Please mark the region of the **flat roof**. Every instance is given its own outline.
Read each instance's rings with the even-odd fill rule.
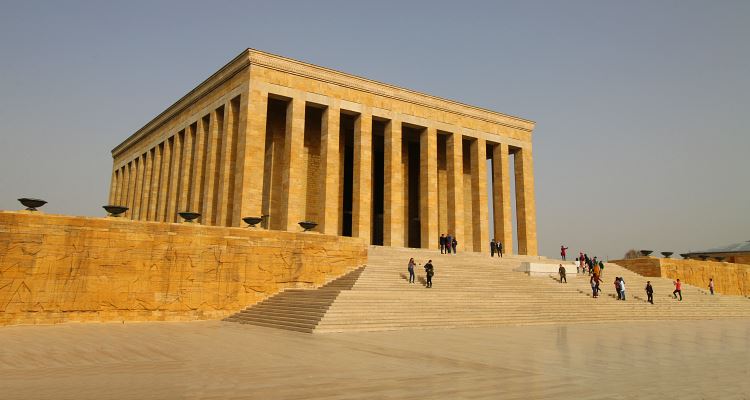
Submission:
[[[162,126],[166,122],[220,84],[238,73],[250,65],[257,65],[281,70],[290,73],[327,81],[334,84],[342,85],[341,78],[360,84],[355,88],[367,92],[367,88],[378,87],[392,91],[391,97],[415,103],[414,98],[420,99],[419,103],[425,107],[438,108],[445,107],[447,111],[463,114],[467,116],[527,131],[532,131],[535,124],[533,121],[443,98],[366,78],[324,67],[250,48],[247,48],[229,62],[123,141],[112,150],[112,155],[116,156],[121,151],[140,140],[143,136]],[[309,72],[313,72],[316,76],[311,76]]]
[[[702,251],[694,251],[686,254],[700,254],[723,253],[750,252],[750,241],[743,242],[735,243],[727,245],[712,248]]]

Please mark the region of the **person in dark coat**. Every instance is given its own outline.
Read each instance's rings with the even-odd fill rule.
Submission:
[[[496,243],[494,238],[493,238],[490,243],[490,249],[491,257],[494,257],[496,250]]]
[[[456,254],[457,254],[457,245],[458,243],[455,237],[454,237],[451,244],[452,245],[453,253]]]
[[[496,244],[496,251],[501,259],[503,256],[503,246],[502,242],[498,241]]]
[[[563,280],[566,284],[567,283],[566,274],[566,270],[561,263],[560,265],[559,263],[559,270],[558,270],[560,278],[560,283],[563,283]]]
[[[451,252],[452,242],[452,237],[450,233],[446,236],[445,241],[445,246],[448,254],[452,253]]]
[[[439,241],[440,253],[443,254],[446,246],[446,238],[444,234],[441,234]]]
[[[653,301],[653,288],[649,280],[647,283],[645,289],[649,303],[654,304]]]
[[[434,268],[432,264],[432,260],[429,260],[424,266],[424,267],[426,274],[426,288],[431,288],[432,286],[432,278],[434,275]]]
[[[590,279],[590,286],[591,284],[593,298],[597,298],[598,296],[598,277],[594,275],[592,275]]]

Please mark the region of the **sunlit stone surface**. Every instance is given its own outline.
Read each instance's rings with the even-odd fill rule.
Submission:
[[[117,398],[124,399],[189,398],[325,399],[440,398],[532,399],[541,398],[585,399],[744,399],[749,398],[750,320],[659,322],[615,324],[581,324],[433,330],[422,330],[314,335],[221,322],[157,323],[7,327],[0,330],[0,385],[3,399]]]

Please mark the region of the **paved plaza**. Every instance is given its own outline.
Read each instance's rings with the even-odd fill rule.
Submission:
[[[426,398],[443,399],[525,399],[548,398],[593,399],[750,399],[750,320],[732,320],[548,325],[329,334],[306,334],[221,322],[97,324],[70,324],[51,326],[20,326],[0,328],[0,384],[3,399],[214,399],[239,398],[262,399],[396,399]]]

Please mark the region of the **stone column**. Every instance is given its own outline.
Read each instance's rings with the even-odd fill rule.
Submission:
[[[234,175],[235,167],[232,163],[232,153],[234,137],[233,115],[232,100],[225,102],[224,109],[223,127],[222,130],[223,134],[222,147],[220,151],[219,166],[218,198],[217,211],[217,226],[231,226],[233,195],[231,188],[234,183]]]
[[[108,205],[113,205],[116,200],[117,187],[118,181],[117,183],[118,177],[118,171],[113,164],[113,168],[111,177],[111,181],[108,199]]]
[[[152,165],[152,174],[149,206],[147,220],[152,221],[157,221],[159,195],[161,179],[161,171],[163,148],[166,144],[157,144],[154,148],[154,159]]]
[[[137,158],[135,158],[128,163],[129,168],[128,169],[128,218],[133,219],[133,212],[135,208],[135,184],[138,177],[138,169]]]
[[[142,188],[142,197],[139,215],[139,220],[148,220],[149,217],[151,196],[152,193],[153,160],[154,156],[154,149],[150,149],[145,153],[144,176]]]
[[[122,168],[122,174],[121,191],[119,199],[120,205],[125,207],[129,207],[128,200],[129,176],[129,163],[125,163],[125,164]],[[124,217],[129,217],[130,209],[123,214]]]
[[[179,178],[180,180],[177,207],[177,211],[180,212],[187,211],[194,212],[195,210],[190,207],[189,198],[190,187],[194,184],[191,180],[192,170],[192,165],[194,154],[194,143],[193,138],[196,132],[192,130],[192,125],[188,124],[185,129],[185,133],[183,147],[182,165],[181,165]]]
[[[368,245],[370,244],[371,230],[372,187],[372,117],[370,111],[363,108],[362,112],[355,122],[354,131],[353,179],[352,214],[352,236],[361,238]]]
[[[522,148],[517,151],[514,156],[516,200],[518,247],[519,254],[532,255],[537,255],[536,217],[535,208],[534,188],[533,165],[532,151],[530,146],[527,148]]]
[[[264,174],[266,137],[266,127],[268,100],[268,93],[263,91],[256,87],[251,85],[247,94],[242,96],[241,105],[240,126],[238,146],[238,163],[242,161],[241,174],[237,178],[240,183],[236,190],[240,192],[240,199],[235,207],[240,210],[240,218],[251,216],[259,218],[262,214],[263,178]]]
[[[172,151],[169,184],[169,190],[167,200],[167,209],[165,217],[165,222],[176,222],[178,219],[177,213],[178,187],[179,183],[180,167],[182,156],[182,138],[183,136],[178,133],[173,136],[173,146]]]
[[[167,213],[170,176],[170,170],[172,155],[173,143],[167,138],[164,142],[164,148],[162,156],[161,169],[161,181],[159,187],[159,194],[157,208],[157,216],[156,221],[162,222],[167,221],[166,215]]]
[[[132,216],[134,220],[140,219],[141,208],[142,202],[142,197],[143,181],[145,166],[145,158],[143,154],[136,159],[136,177],[134,193],[133,210]]]
[[[304,219],[304,209],[303,205],[306,197],[304,191],[305,187],[300,180],[308,178],[300,174],[304,166],[302,157],[304,142],[305,114],[305,99],[300,96],[296,96],[287,104],[286,117],[286,123],[283,160],[287,163],[282,175],[282,191],[281,198],[282,226],[288,231],[297,231],[301,228],[297,224]]]
[[[214,111],[210,114],[209,127],[208,125],[207,152],[206,157],[204,160],[204,170],[203,177],[204,181],[203,206],[201,219],[203,224],[208,225],[215,225],[214,220],[214,209],[215,211],[214,199],[216,188],[216,169],[218,161],[218,150],[219,142],[217,123],[218,115],[218,111]]]
[[[205,177],[204,156],[207,152],[207,136],[205,133],[207,129],[204,125],[204,118],[199,118],[196,124],[197,129],[196,131],[194,163],[191,173],[191,180],[192,184],[190,190],[190,209],[201,214],[203,211],[204,181]],[[207,223],[203,214],[200,220],[203,223]]]
[[[124,177],[124,166],[117,169],[118,175],[116,191],[114,205],[124,205],[123,198],[122,193],[123,195]]]
[[[340,127],[340,109],[337,100],[331,99],[328,108],[323,112],[321,131],[321,152],[320,159],[321,189],[318,231],[330,235],[338,235],[339,220],[342,206],[339,201],[339,161],[340,155],[339,151]]]
[[[448,198],[448,228],[451,236],[456,237],[457,234],[463,236],[465,231],[464,220],[464,182],[463,159],[463,141],[460,129],[456,129],[447,139],[446,148],[447,152]],[[464,247],[468,249],[468,242]],[[458,239],[463,241],[463,238]]]
[[[420,210],[421,248],[435,249],[439,247],[438,220],[438,208],[437,167],[437,130],[433,127],[427,127],[420,135],[420,176],[419,183],[420,189],[419,194]]]
[[[384,147],[384,223],[383,242],[385,246],[400,247],[405,247],[404,232],[404,181],[402,163],[402,122],[398,119],[393,119],[387,123],[385,130]]]
[[[493,186],[494,234],[495,240],[499,240],[503,246],[503,252],[507,254],[513,254],[512,223],[510,189],[509,156],[508,145],[504,143],[500,143],[493,147],[492,165],[493,169]]]
[[[248,141],[252,141],[256,138],[249,137],[248,116],[248,108],[249,88],[240,95],[238,109],[235,111],[239,113],[236,130],[237,132],[236,155],[234,165],[233,205],[230,226],[242,226],[242,218],[251,215],[245,214],[247,206],[244,203],[249,186],[258,183],[251,180],[255,175],[256,179],[259,173],[251,169],[246,169],[248,158],[261,158],[262,152],[254,154],[248,151]],[[247,179],[247,186],[244,185]]]
[[[471,145],[472,189],[472,206],[474,251],[479,252],[483,252],[489,249],[488,208],[487,202],[486,173],[486,143],[484,139],[478,138],[472,141]]]
[[[122,193],[120,193],[120,205],[130,208],[130,204],[128,201],[128,189],[130,186],[130,164],[128,161],[122,168]],[[123,214],[123,216],[130,219],[130,209]]]

